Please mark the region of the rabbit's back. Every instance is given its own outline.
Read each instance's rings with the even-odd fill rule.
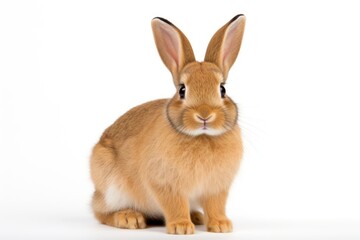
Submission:
[[[115,121],[110,127],[106,129],[102,137],[103,138],[111,138],[113,141],[122,142],[130,137],[133,137],[138,135],[152,125],[154,121],[160,117],[165,110],[166,103],[168,102],[168,99],[159,99],[142,104],[131,109]]]
[[[105,208],[108,211],[131,207],[141,209],[149,215],[157,215],[162,213],[156,207],[156,203],[152,197],[146,193],[146,186],[141,183],[141,167],[147,159],[141,159],[139,155],[141,151],[142,146],[139,145],[142,140],[142,136],[148,130],[153,128],[150,126],[160,118],[161,119],[167,99],[161,99],[142,104],[133,108],[120,117],[109,127],[104,132],[99,141],[95,146],[93,150],[90,163],[91,171],[91,176],[97,190],[94,194],[92,206],[101,213]]]

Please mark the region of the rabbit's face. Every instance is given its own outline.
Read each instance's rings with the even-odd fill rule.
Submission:
[[[214,64],[206,62],[199,63],[195,62],[186,66],[180,74],[179,83],[177,87],[177,92],[170,102],[167,107],[167,118],[175,129],[183,133],[194,136],[205,134],[214,136],[222,134],[231,129],[237,123],[237,108],[235,104],[226,94],[223,75],[218,67]]]

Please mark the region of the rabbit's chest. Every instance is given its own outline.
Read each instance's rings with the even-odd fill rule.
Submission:
[[[144,158],[146,163],[142,168],[150,179],[161,185],[171,185],[176,189],[181,189],[195,196],[200,194],[205,191],[212,191],[216,192],[230,185],[238,168],[242,153],[242,144],[239,132],[235,131],[219,138],[212,138],[205,136],[196,138],[184,137],[181,140],[177,135],[172,138],[149,142],[149,147],[139,158]]]
[[[230,185],[238,168],[242,152],[234,150],[237,146],[233,146],[231,150],[229,147],[218,146],[213,144],[189,147],[185,149],[181,157],[182,162],[177,164],[177,175],[180,181],[185,184],[191,189],[192,189],[193,195],[200,195],[205,191],[209,191],[213,190],[217,192],[225,186]],[[176,158],[174,155],[174,163]]]

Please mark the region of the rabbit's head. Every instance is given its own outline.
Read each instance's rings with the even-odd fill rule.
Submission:
[[[237,123],[237,109],[236,105],[229,97],[226,93],[225,84],[229,70],[235,61],[240,49],[245,23],[245,15],[237,15],[215,33],[210,42],[207,49],[204,62],[196,62],[191,45],[185,35],[175,26],[167,20],[160,18],[153,18],[152,25],[156,45],[162,60],[172,74],[173,79],[177,92],[167,105],[166,114],[170,123],[177,131],[189,135],[196,136],[204,134],[213,136],[220,135],[232,129]]]

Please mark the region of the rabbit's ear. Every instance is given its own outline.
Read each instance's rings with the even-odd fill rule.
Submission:
[[[187,38],[177,27],[167,20],[162,18],[157,17],[152,20],[152,28],[156,45],[160,56],[163,62],[173,75],[174,83],[178,85],[178,77],[180,72],[186,64],[190,63],[195,61],[195,57],[191,46]]]
[[[245,23],[246,19],[244,15],[241,14],[236,16],[216,32],[210,41],[205,55],[205,61],[214,63],[220,68],[223,73],[225,79],[227,78],[228,72],[235,61],[240,49],[241,44],[244,31]]]

